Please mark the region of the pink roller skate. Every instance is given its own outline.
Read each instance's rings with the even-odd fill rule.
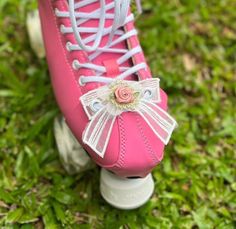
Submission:
[[[102,196],[111,204],[118,208],[129,209],[138,207],[145,203],[151,196],[154,188],[151,171],[162,160],[164,147],[168,142],[177,123],[167,112],[167,94],[159,87],[159,78],[152,78],[137,37],[137,32],[134,26],[134,17],[130,10],[130,0],[39,0],[39,10],[47,59],[50,71],[52,84],[57,101],[67,124],[80,145],[90,156],[94,162],[102,167],[100,188]],[[58,145],[62,144],[63,137],[57,139]]]

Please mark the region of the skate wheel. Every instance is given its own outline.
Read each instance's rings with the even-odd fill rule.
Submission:
[[[154,189],[154,182],[151,174],[150,174],[144,178],[140,178],[132,179],[118,177],[117,175],[113,174],[106,170],[102,168],[101,173],[100,188],[101,194],[106,201],[113,206],[120,209],[126,209],[126,210],[138,208],[147,202],[153,193]]]
[[[40,21],[38,9],[34,11],[30,12],[27,14],[27,18],[26,23],[30,41],[30,44],[33,50],[39,59],[40,58],[44,58],[45,56],[45,51],[42,34]]]
[[[89,156],[76,139],[70,130],[65,121],[64,118],[55,118],[54,123],[54,133],[59,153],[62,163],[67,172],[71,174],[82,172],[86,170],[90,169],[95,166],[94,165]]]

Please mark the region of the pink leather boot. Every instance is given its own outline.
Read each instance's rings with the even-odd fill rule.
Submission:
[[[104,169],[102,173],[101,190],[104,197],[108,202],[121,208],[132,208],[142,205],[150,196],[153,189],[153,182],[150,174],[152,170],[163,158],[164,148],[177,124],[175,120],[167,113],[167,95],[160,87],[158,78],[153,78],[146,61],[138,40],[137,31],[134,26],[134,17],[130,10],[130,0],[39,0],[39,10],[46,53],[53,88],[57,102],[70,129],[80,144],[95,162],[103,168],[114,173],[110,174]],[[133,194],[134,203],[126,205],[125,193],[117,194],[113,187],[126,182],[130,192],[139,189],[140,193]],[[138,177],[138,187],[135,179],[126,179],[132,177]],[[141,189],[146,185],[149,191]],[[142,198],[141,203],[137,202],[137,198]],[[119,199],[120,204],[113,203]],[[145,198],[142,197],[146,191]],[[109,179],[113,180],[107,183]]]

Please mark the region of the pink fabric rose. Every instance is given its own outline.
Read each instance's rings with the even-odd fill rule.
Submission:
[[[119,86],[115,91],[115,99],[117,103],[124,104],[132,103],[134,101],[135,97],[134,98],[134,93],[133,89],[127,86]]]

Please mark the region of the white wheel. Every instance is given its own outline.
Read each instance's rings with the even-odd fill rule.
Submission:
[[[154,182],[151,174],[150,174],[144,178],[137,178],[131,179],[118,177],[117,175],[111,173],[104,169],[102,169],[101,172],[100,188],[101,194],[106,201],[113,206],[120,209],[126,209],[126,210],[138,208],[144,204],[149,200],[153,193],[154,189]]]
[[[95,166],[86,152],[78,142],[74,136],[65,122],[64,118],[55,118],[54,123],[54,133],[59,153],[62,163],[67,172],[71,174],[82,172],[91,168]]]
[[[46,57],[45,56],[45,51],[43,39],[39,14],[38,10],[34,10],[36,11],[29,12],[27,15],[27,18],[26,23],[30,41],[31,46],[36,55],[40,58]]]

